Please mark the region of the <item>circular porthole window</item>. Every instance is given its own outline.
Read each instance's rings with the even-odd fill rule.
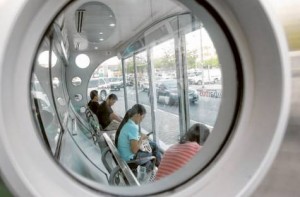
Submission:
[[[86,109],[85,107],[81,107],[80,109],[80,113],[83,113],[81,114],[85,113]]]
[[[82,81],[80,77],[73,77],[72,80],[72,85],[75,86],[80,86]]]
[[[74,100],[78,102],[82,100],[82,95],[81,94],[77,94],[74,96]]]
[[[264,9],[258,9],[255,15],[246,11],[251,7],[263,7],[259,1],[246,1],[242,5],[236,1],[213,1],[212,5],[206,1],[181,1],[165,0],[163,5],[158,1],[152,1],[148,4],[142,1],[133,2],[118,0],[106,2],[107,6],[100,2],[97,8],[82,9],[86,1],[72,1],[67,5],[59,1],[39,1],[33,9],[31,0],[26,2],[26,6],[15,9],[19,16],[27,15],[31,17],[14,18],[10,22],[17,25],[2,31],[23,32],[22,38],[15,39],[19,34],[13,33],[3,63],[10,72],[2,74],[7,84],[1,85],[7,94],[1,94],[1,106],[7,115],[3,120],[0,141],[8,139],[5,143],[0,143],[4,158],[1,162],[1,171],[19,195],[60,196],[68,193],[72,196],[201,196],[216,196],[221,193],[225,196],[237,196],[249,189],[249,183],[257,181],[256,173],[267,170],[260,165],[266,160],[272,161],[266,155],[271,150],[276,149],[281,136],[279,123],[284,125],[285,121],[280,112],[287,114],[285,87],[286,82],[282,73],[286,73],[281,63],[281,47],[274,36],[274,30]],[[130,170],[126,163],[118,164],[111,155],[105,163],[99,155],[103,153],[101,141],[97,139],[99,124],[95,121],[83,121],[83,116],[87,119],[93,117],[81,113],[87,112],[86,107],[71,100],[82,100],[82,94],[77,94],[72,98],[75,92],[85,93],[88,88],[98,90],[99,94],[110,95],[111,87],[115,87],[115,93],[124,106],[131,106],[141,101],[148,113],[143,121],[156,132],[153,138],[158,145],[161,139],[170,140],[169,131],[178,136],[183,136],[190,126],[203,120],[210,123],[210,133],[204,145],[196,142],[199,151],[185,165],[160,179],[156,179],[155,166],[150,172],[134,169],[130,171],[112,167],[119,165]],[[79,86],[88,84],[85,77],[93,72],[87,69],[87,74],[83,73],[84,78],[73,77],[79,74],[74,62],[79,68],[87,68],[92,62],[96,65],[96,56],[100,62],[110,57],[105,51],[111,51],[122,58],[122,69],[117,65],[106,65],[96,72],[100,75],[94,78],[95,84],[90,84],[85,87]],[[63,60],[52,69],[56,62],[54,55],[42,57],[35,51],[44,51],[45,48],[57,55],[56,59]],[[52,74],[59,77],[62,89],[51,87]],[[174,145],[185,143],[182,137],[182,141],[164,147],[165,154]],[[272,57],[267,54],[261,55],[261,50],[280,55]],[[72,84],[69,88],[63,78],[72,79]],[[105,28],[97,33],[89,34],[94,28]],[[255,29],[247,23],[249,17],[254,21]],[[101,24],[93,17],[95,13],[100,14]],[[19,95],[28,95],[30,91],[31,97],[19,99]],[[46,104],[40,104],[44,98],[50,98]],[[118,86],[120,75],[125,82]],[[231,11],[221,10],[223,4]],[[232,14],[236,14],[242,20],[236,20]],[[47,111],[46,115],[39,116],[41,111]],[[8,128],[14,132],[4,133]],[[112,34],[104,38],[105,32]],[[108,139],[103,145],[111,144]],[[272,66],[275,72],[268,72]],[[28,80],[33,83],[29,89]],[[238,24],[243,20],[247,25]],[[244,72],[250,76],[243,78]],[[273,86],[279,87],[275,90],[269,87]],[[37,13],[31,10],[38,7]],[[28,24],[26,28],[19,24]],[[90,42],[98,38],[99,42]],[[59,6],[64,10],[56,10]],[[206,108],[206,113],[200,111]],[[155,128],[160,123],[161,128]],[[18,78],[19,85],[15,85]]]
[[[38,61],[39,65],[45,68],[49,67],[49,51],[43,51],[43,52],[39,54],[38,59]],[[52,52],[51,57],[51,64],[53,68],[56,64],[57,60],[57,58],[54,52]]]
[[[58,100],[57,101],[61,106],[65,106],[66,104],[66,103],[65,99],[64,99],[60,97],[56,99]]]
[[[103,191],[118,195],[133,195],[133,193],[126,190],[117,193],[109,188],[119,186],[118,189],[123,190],[125,185],[132,187],[139,185],[143,186],[134,192],[139,195],[149,195],[156,192],[168,192],[171,188],[191,184],[191,179],[195,176],[199,177],[220,150],[220,146],[226,143],[226,138],[230,136],[231,128],[239,106],[238,98],[242,96],[242,73],[237,74],[237,67],[241,67],[238,53],[233,52],[236,46],[232,39],[211,14],[204,6],[197,4],[200,15],[195,15],[184,12],[187,8],[181,4],[175,3],[171,0],[167,0],[170,12],[175,7],[185,14],[174,13],[167,17],[163,15],[164,11],[158,6],[156,12],[162,14],[157,22],[148,22],[146,27],[135,33],[135,28],[131,27],[125,28],[116,21],[111,9],[101,3],[87,4],[86,10],[77,3],[63,12],[67,21],[76,22],[76,34],[80,35],[82,45],[69,47],[70,61],[74,61],[79,68],[87,68],[90,64],[90,57],[94,57],[94,46],[88,44],[92,39],[105,38],[105,42],[93,42],[94,45],[98,44],[100,48],[106,46],[105,51],[111,51],[116,45],[102,45],[106,43],[114,43],[113,32],[118,31],[125,31],[132,34],[126,45],[117,50],[124,60],[124,69],[112,59],[102,62],[100,67],[96,68],[87,86],[88,98],[92,90],[98,90],[98,97],[105,98],[113,91],[120,98],[125,98],[123,91],[118,91],[125,85],[119,77],[125,75],[127,94],[127,101],[131,106],[136,103],[135,99],[139,97],[141,103],[146,106],[148,117],[140,124],[144,131],[152,131],[152,121],[156,120],[157,130],[162,131],[156,133],[157,141],[154,143],[162,145],[162,149],[167,154],[167,148],[180,144],[177,138],[183,139],[186,132],[191,128],[200,133],[194,125],[203,124],[205,135],[197,145],[201,151],[194,153],[185,164],[171,173],[161,175],[160,168],[147,169],[148,174],[142,178],[133,171],[128,172],[132,178],[124,177],[124,172],[119,171],[107,182],[106,177],[110,175],[110,168],[104,165],[112,162],[105,157],[102,161],[95,161],[90,158],[80,161],[92,165],[99,162],[105,166],[104,170],[92,172],[99,175],[95,177],[87,175],[76,169],[74,173],[87,179],[101,183],[106,183]],[[72,84],[82,90],[83,79],[77,76],[72,78]],[[58,115],[65,111],[63,97],[59,97],[57,107]],[[73,165],[64,162],[66,158],[62,157],[58,163],[68,170],[73,169]],[[54,39],[58,35],[71,31],[66,24],[65,30],[59,33],[59,28],[54,31]],[[126,105],[125,99],[119,99],[116,103],[116,110]],[[74,102],[74,109],[82,113],[85,109],[81,107],[79,103]],[[87,115],[91,128],[97,129],[97,122],[90,120],[91,116]],[[74,101],[82,101],[82,94],[74,94]],[[153,75],[148,75],[148,65],[153,66]],[[76,73],[77,69],[70,66],[66,68],[72,73]],[[106,53],[100,54],[99,59],[109,59]],[[137,4],[147,10],[151,12],[151,8],[141,4]],[[85,145],[81,143],[76,143],[79,149],[83,149]],[[128,22],[133,15],[129,14],[123,22]],[[185,45],[186,57],[181,49],[181,44]],[[69,43],[75,43],[71,36],[67,36]],[[158,168],[161,153],[156,155]],[[157,105],[152,106],[150,100],[154,98]],[[151,94],[150,78],[154,81]],[[150,184],[161,185],[151,189]],[[85,127],[78,122],[78,128]],[[80,133],[85,131],[77,130],[78,138]],[[127,3],[128,8],[132,9],[130,3]],[[93,25],[97,20],[98,26]],[[176,51],[181,53],[180,58]],[[134,23],[137,28],[139,23]],[[182,44],[179,40],[185,40]],[[150,95],[156,92],[156,96]],[[160,114],[154,112],[160,110]],[[54,44],[59,41],[53,40]],[[183,61],[181,57],[187,58]],[[184,95],[189,95],[186,99]],[[120,41],[124,39],[119,37]]]
[[[60,80],[56,77],[54,77],[52,81],[53,87],[54,88],[58,88],[60,84]]]
[[[80,54],[76,57],[75,62],[78,67],[84,69],[82,68],[87,68],[90,64],[90,59],[88,55],[84,54]]]

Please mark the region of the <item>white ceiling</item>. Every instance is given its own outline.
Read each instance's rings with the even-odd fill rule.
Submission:
[[[65,18],[65,31],[68,34],[63,37],[67,37],[69,41],[71,51],[78,50],[84,52],[84,51],[99,50],[113,50],[118,48],[127,41],[143,29],[159,19],[175,13],[178,13],[186,11],[184,7],[172,0],[104,0],[98,1],[100,6],[95,5],[95,3],[91,6],[82,6],[87,3],[96,2],[94,1],[81,0],[83,1],[77,1],[70,6],[62,13]],[[76,28],[77,16],[76,11],[80,8],[85,8],[86,10],[83,16],[82,32],[78,33]],[[111,10],[115,16],[116,26],[114,27],[107,26],[107,23],[111,23],[112,18],[108,18],[111,14]],[[99,40],[101,36],[103,37],[103,41]],[[105,3],[107,10],[105,6],[99,7]],[[102,36],[98,33],[103,32]]]

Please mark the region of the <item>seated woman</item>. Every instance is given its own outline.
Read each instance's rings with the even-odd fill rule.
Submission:
[[[146,110],[143,105],[137,104],[130,109],[126,112],[125,116],[117,130],[115,140],[115,144],[121,156],[124,160],[128,162],[132,160],[139,159],[139,162],[137,162],[137,165],[144,165],[148,171],[152,170],[154,166],[153,167],[152,161],[148,158],[151,156],[156,156],[155,165],[158,166],[161,160],[161,156],[154,142],[150,142],[152,152],[142,151],[140,148],[142,141],[148,138],[148,136],[142,133],[139,135],[139,125],[142,121],[146,113]]]
[[[209,130],[205,125],[196,123],[192,126],[185,134],[181,139],[179,144],[176,144],[167,149],[163,156],[162,160],[159,167],[156,175],[155,180],[158,180],[173,173],[178,170],[188,162],[201,148],[209,135]]]

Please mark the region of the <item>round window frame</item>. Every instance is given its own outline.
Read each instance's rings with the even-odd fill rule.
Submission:
[[[32,139],[39,136],[35,133],[26,133],[31,138],[22,145],[29,145],[27,151],[31,151],[39,154],[42,158],[34,159],[24,158],[28,155],[21,156],[17,160],[7,152],[15,152],[22,151],[21,147],[10,146],[14,144],[12,140],[14,136],[17,140],[20,134],[26,136],[25,133],[12,134],[8,135],[1,131],[1,139],[7,143],[1,145],[3,155],[8,159],[1,162],[1,167],[5,166],[6,170],[3,173],[8,181],[15,184],[10,186],[19,194],[26,195],[40,195],[47,196],[55,193],[52,189],[57,189],[57,186],[62,186],[56,191],[60,194],[68,192],[69,196],[92,195],[100,195],[92,190],[85,190],[77,179],[83,180],[80,176],[73,180],[66,177],[65,175],[50,157],[45,150],[34,150],[33,147],[43,146],[41,141]],[[41,36],[48,25],[45,23],[37,24],[44,20],[48,21],[45,16],[51,18],[56,14],[54,12],[60,9],[69,2],[55,1],[39,2],[35,4],[31,3],[27,0],[17,0],[13,3],[23,5],[24,2],[25,7],[16,7],[16,9],[10,12],[13,14],[21,13],[17,21],[9,20],[14,25],[10,33],[12,33],[10,36],[6,35],[12,41],[5,48],[9,49],[4,53],[9,55],[8,56],[4,56],[3,65],[15,65],[10,63],[16,63],[16,71],[14,77],[10,79],[12,74],[8,72],[6,77],[1,73],[2,77],[1,80],[12,82],[16,82],[16,77],[19,81],[28,82],[30,77],[30,69],[32,64],[31,60],[35,58],[32,52],[36,50],[38,42],[28,42],[37,39],[32,35]],[[269,15],[266,16],[264,11],[260,10],[256,14],[261,16],[269,22],[267,28],[268,32],[264,32],[264,34],[268,34],[273,37],[269,38],[278,46],[274,49],[270,48],[270,50],[277,52],[280,56],[274,58],[273,62],[275,62],[277,67],[278,62],[282,63],[278,70],[282,71],[281,75],[276,72],[276,76],[282,77],[276,81],[280,84],[279,94],[283,96],[279,96],[280,101],[276,100],[279,106],[275,108],[279,111],[279,115],[273,118],[278,121],[275,125],[273,139],[267,142],[271,145],[268,145],[261,154],[264,156],[260,161],[264,162],[265,166],[260,166],[256,161],[255,166],[259,167],[259,170],[251,166],[251,169],[256,169],[253,173],[252,179],[244,180],[233,188],[236,193],[235,194],[244,194],[251,191],[258,183],[253,183],[254,180],[259,180],[266,171],[278,149],[284,132],[283,131],[287,121],[289,106],[289,92],[290,82],[288,78],[289,69],[288,64],[288,60],[283,56],[287,53],[287,48],[283,40],[283,34],[275,24]],[[21,130],[20,125],[24,123],[29,126],[29,129],[34,129],[34,122],[30,114],[30,105],[28,91],[29,88],[25,88],[27,84],[21,84],[19,87],[11,91],[2,85],[2,90],[7,90],[14,95],[28,95],[28,98],[23,101],[17,102],[16,97],[9,98],[9,101],[2,99],[1,107],[1,112],[5,111],[7,116],[5,118],[1,113],[1,120],[5,122],[1,127],[16,131]],[[242,59],[250,62],[253,58],[250,54],[255,47],[249,46],[243,37],[245,32],[242,31],[244,27],[233,19],[229,19],[231,15],[227,7],[221,7],[222,3],[218,3],[215,1],[211,1],[214,7],[222,17],[226,17],[227,26],[236,31],[232,32],[241,43],[237,42],[239,50],[242,54]],[[218,174],[218,170],[228,167],[228,164],[224,167],[220,167],[221,164],[227,164],[224,160],[228,159],[228,155],[232,154],[239,147],[234,147],[239,143],[233,143],[245,132],[240,132],[245,126],[245,122],[251,114],[250,109],[242,109],[245,110],[240,116],[239,124],[233,129],[239,131],[240,135],[235,136],[236,139],[232,139],[230,144],[223,156],[222,161],[219,160],[210,171],[210,174]],[[56,175],[55,180],[46,176],[48,180],[42,180],[39,178],[42,171],[38,171],[39,175],[35,174],[30,175],[23,169],[25,168],[30,169],[35,166],[20,165],[21,158],[24,164],[33,164],[33,161],[41,162],[41,159],[45,159],[43,163],[48,162],[50,170]],[[199,191],[200,188],[196,189],[194,184],[187,185],[192,191],[188,191],[187,187],[181,187],[182,191],[174,188],[175,196]],[[245,78],[246,86],[248,82],[251,90],[245,92],[244,94],[253,98],[253,85],[250,78],[253,76],[250,68],[246,71],[250,71],[249,77]],[[14,114],[16,107],[23,107],[28,106],[28,111],[22,112],[21,115],[27,115],[22,121],[19,115]],[[32,27],[40,27],[33,30],[29,28],[24,31],[12,31],[15,29],[25,29],[26,25],[22,25],[22,21],[26,21]],[[4,104],[10,104],[11,101],[17,103],[15,107],[11,110],[2,110],[9,107]],[[40,15],[45,17],[39,20],[38,21],[35,17],[33,21],[30,21],[35,14]],[[202,195],[210,191],[216,188],[204,187]],[[13,126],[12,121],[14,117],[18,120],[21,120],[18,125]],[[16,55],[15,51],[20,53],[17,60],[12,58]],[[20,32],[25,35],[24,40],[20,39]],[[24,75],[24,67],[21,67],[22,63],[25,64],[25,68],[28,68]],[[259,2],[246,3],[257,3],[267,11],[266,6],[259,4]],[[38,180],[49,184],[40,183],[33,186]],[[38,165],[36,170],[42,170],[41,166]],[[246,172],[243,172],[241,177],[245,177]],[[50,11],[47,10],[49,7],[55,8]],[[214,181],[214,184],[222,183],[219,181]],[[276,33],[281,34],[278,36],[274,34],[273,29]],[[224,187],[220,185],[218,192]],[[2,95],[2,97],[7,99],[7,95]],[[251,183],[251,185],[245,184],[245,181]],[[30,13],[32,14],[26,17],[23,16]],[[255,174],[256,170],[260,172],[260,174]],[[36,9],[40,12],[31,12]],[[273,120],[267,120],[268,124]],[[34,180],[32,182],[24,180]],[[238,193],[238,188],[242,189]],[[195,2],[189,2],[191,5]],[[21,17],[25,17],[21,21]],[[27,60],[24,62],[20,61],[22,60]],[[206,181],[202,180],[202,184]],[[17,83],[9,83],[12,84],[19,84]],[[38,29],[40,31],[33,31]],[[26,46],[28,51],[26,53]],[[73,177],[77,175],[72,174]],[[27,124],[26,121],[30,120]],[[41,12],[44,12],[44,16]],[[17,38],[15,40],[11,38]],[[16,170],[17,166],[19,170]],[[193,8],[192,6],[188,8]],[[207,181],[211,179],[206,179]],[[71,188],[75,190],[70,190]],[[252,103],[251,101],[250,108]]]

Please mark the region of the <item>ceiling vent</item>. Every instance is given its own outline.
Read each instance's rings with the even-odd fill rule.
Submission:
[[[85,10],[84,9],[80,9],[76,11],[76,15],[77,15],[76,17],[77,21],[76,20],[77,24],[76,22],[77,26],[77,32],[80,33],[81,33],[82,29],[82,26],[83,18]]]

